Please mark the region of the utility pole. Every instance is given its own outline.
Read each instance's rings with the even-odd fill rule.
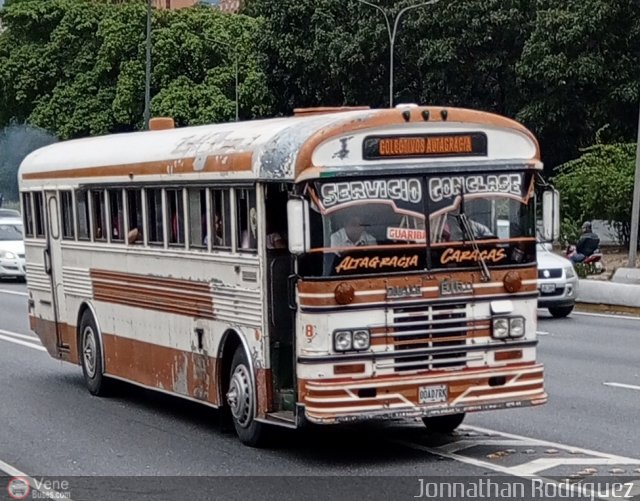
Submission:
[[[389,84],[389,107],[392,108],[394,100],[393,96],[394,88],[394,51],[396,38],[399,22],[404,13],[412,9],[437,3],[440,0],[431,0],[414,5],[408,6],[399,11],[395,18],[392,30],[389,14],[385,9],[366,0],[356,0],[359,2],[376,9],[381,12],[385,20],[390,45]]]
[[[640,221],[640,112],[639,110],[638,129],[636,155],[635,170],[634,185],[630,234],[630,241],[628,267],[635,268],[636,264],[638,241],[638,228]]]
[[[149,130],[149,125],[151,112],[150,107],[150,94],[151,72],[151,39],[152,35],[151,32],[152,10],[152,0],[148,0],[147,3],[146,30],[146,52],[145,75],[145,98],[144,113],[143,117],[145,130]]]

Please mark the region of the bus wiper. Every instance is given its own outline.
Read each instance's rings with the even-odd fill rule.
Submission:
[[[482,275],[481,281],[485,282],[489,282],[491,278],[490,272],[486,263],[481,253],[476,239],[475,238],[473,229],[464,209],[464,193],[462,190],[460,194],[461,200],[460,212],[458,216],[463,232],[467,234],[468,240],[470,242],[475,253],[478,257],[478,263],[480,267]]]

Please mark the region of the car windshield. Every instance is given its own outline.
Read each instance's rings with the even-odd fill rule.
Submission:
[[[301,259],[301,271],[304,275],[321,276],[366,273],[395,272],[457,267],[476,267],[483,261],[492,266],[512,265],[535,261],[534,217],[533,204],[529,202],[534,188],[530,172],[499,174],[472,174],[452,176],[419,176],[309,183],[304,192],[310,203],[310,222],[311,248],[309,254]]]
[[[0,221],[0,241],[15,241],[22,240],[23,238],[22,224],[17,223],[13,224],[1,223]]]

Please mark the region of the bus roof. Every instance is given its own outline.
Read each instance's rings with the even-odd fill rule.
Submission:
[[[113,182],[177,176],[186,179],[208,177],[234,177],[250,179],[299,180],[304,170],[308,171],[304,178],[319,174],[324,169],[346,169],[376,164],[376,159],[364,159],[363,150],[364,139],[373,136],[403,135],[407,137],[455,135],[471,132],[486,135],[488,144],[484,156],[484,161],[538,162],[540,157],[538,143],[532,134],[520,124],[507,118],[484,112],[454,108],[406,106],[389,109],[356,109],[352,111],[304,113],[299,116],[109,135],[61,142],[36,150],[25,158],[20,167],[20,182],[29,184],[49,180],[81,182]],[[401,156],[382,159],[388,164],[425,161],[424,156]],[[472,155],[445,155],[437,155],[440,161],[470,160]]]

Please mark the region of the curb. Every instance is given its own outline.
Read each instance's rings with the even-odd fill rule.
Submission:
[[[579,282],[577,302],[591,304],[617,306],[632,308],[640,308],[640,285],[621,283],[616,283],[600,280],[581,279]]]

